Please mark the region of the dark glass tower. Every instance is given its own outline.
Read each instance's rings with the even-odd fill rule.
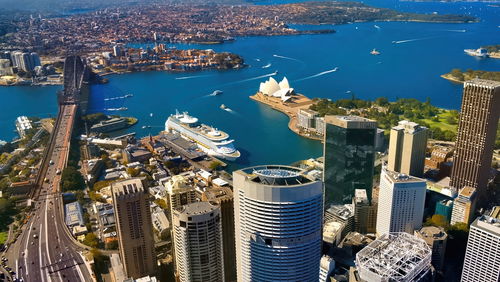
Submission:
[[[326,126],[324,144],[324,169],[325,199],[326,206],[333,204],[343,204],[350,203],[356,189],[366,189],[369,197],[371,196],[373,181],[374,162],[375,152],[374,148],[377,123],[371,120],[355,116],[325,116],[325,124]]]

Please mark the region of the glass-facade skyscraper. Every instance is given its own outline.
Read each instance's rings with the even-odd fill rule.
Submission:
[[[325,116],[324,166],[325,201],[326,205],[333,204],[345,204],[350,203],[356,189],[366,189],[369,198],[371,195],[373,180],[375,149],[375,139],[377,124],[375,121],[356,116]]]

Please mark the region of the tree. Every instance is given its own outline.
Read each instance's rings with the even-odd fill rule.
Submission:
[[[168,208],[168,206],[165,200],[163,199],[157,199],[153,201],[160,207],[165,210],[169,209]]]
[[[84,244],[93,248],[97,248],[99,245],[99,241],[97,237],[94,233],[91,232],[87,234],[86,235],[83,241]]]
[[[118,248],[118,240],[115,240],[111,241],[105,244],[105,249],[110,250],[117,250]]]
[[[215,170],[219,169],[222,165],[221,162],[217,161],[212,161],[209,165],[209,169],[211,170]]]
[[[379,106],[387,106],[389,103],[389,101],[387,97],[380,97],[375,100],[375,104]]]
[[[429,226],[437,226],[441,227],[446,228],[448,227],[448,223],[446,219],[443,215],[435,214],[428,218],[427,219],[424,224],[424,225]]]
[[[106,202],[106,200],[99,194],[98,194],[94,191],[90,191],[89,193],[89,197],[92,201],[97,202],[107,203]]]
[[[85,187],[85,182],[83,177],[80,172],[76,168],[72,166],[68,166],[63,170],[61,178],[62,186],[62,190],[64,191],[77,190],[83,190]]]

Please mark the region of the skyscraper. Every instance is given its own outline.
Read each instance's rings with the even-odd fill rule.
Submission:
[[[383,168],[381,173],[380,182],[380,189],[378,201],[377,223],[376,230],[378,235],[391,232],[406,232],[412,234],[415,229],[419,229],[422,225],[426,191],[426,181],[418,178],[395,172],[389,171]]]
[[[209,189],[202,194],[202,200],[220,206],[222,227],[222,234],[224,250],[223,252],[224,258],[224,276],[226,282],[231,282],[236,281],[236,265],[235,263],[236,259],[235,246],[234,213],[234,202],[232,190],[228,187],[214,187]]]
[[[364,234],[368,233],[368,224],[370,209],[370,203],[365,189],[356,189],[354,197],[352,201],[354,212],[354,231]]]
[[[319,276],[321,252],[323,211],[323,186],[321,181],[315,181],[303,174],[299,168],[285,166],[269,165],[253,167],[235,171],[233,177],[235,204],[235,228],[237,271],[238,281],[242,282],[253,281],[317,281]]]
[[[173,238],[174,242],[176,266],[176,275],[181,282],[211,281],[216,282],[224,281],[222,232],[221,221],[220,208],[207,202],[197,202],[185,205],[173,211],[172,212]]]
[[[451,220],[450,222],[452,225],[459,222],[470,224],[474,218],[475,210],[477,199],[476,189],[471,187],[466,186],[460,190],[459,194],[454,200],[451,216]]]
[[[111,185],[116,222],[116,226],[119,240],[119,249],[126,275],[134,279],[155,274],[156,268],[156,259],[152,227],[152,222],[147,189],[144,188],[140,179],[136,178],[133,178],[122,181],[116,182]]]
[[[490,175],[491,163],[496,133],[500,112],[500,82],[478,79],[474,79],[464,83],[464,89],[462,99],[461,111],[457,134],[453,165],[451,176],[450,185],[458,189],[468,186],[478,189],[479,193],[486,188],[487,182]]]
[[[325,116],[325,125],[326,123],[324,146],[324,173],[323,177],[325,185],[325,200],[326,204],[333,204],[351,203],[351,199],[354,195],[354,189],[366,189],[370,198],[373,184],[373,177],[375,150],[374,148],[377,123],[371,120],[355,116]]]
[[[500,281],[500,219],[497,217],[485,216],[481,216],[474,221],[470,226],[470,229],[465,257],[462,273],[461,281],[466,282],[471,281],[492,282],[496,282]]]
[[[397,123],[399,124],[391,129],[390,138],[388,160],[388,170],[402,173],[418,177],[422,177],[424,169],[425,156],[427,141],[427,128],[419,125],[417,123],[404,120]]]

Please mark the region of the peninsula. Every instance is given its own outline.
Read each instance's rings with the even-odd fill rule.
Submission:
[[[463,71],[459,69],[453,69],[448,73],[441,75],[441,77],[454,82],[459,83],[476,78],[487,79],[489,80],[500,81],[500,72],[498,71],[491,71],[473,70],[467,69],[469,70]]]
[[[404,119],[418,123],[429,128],[433,139],[444,141],[453,141],[456,135],[459,111],[440,108],[431,105],[429,98],[424,103],[415,99],[403,98],[391,102],[385,97],[379,97],[373,101],[358,99],[353,93],[351,99],[340,99],[336,101],[318,98],[311,99],[301,94],[297,94],[290,86],[286,77],[279,84],[274,78],[260,84],[259,92],[249,97],[289,116],[288,128],[297,134],[313,140],[323,140],[325,125],[323,117],[327,115],[353,115],[360,116],[378,121],[378,127],[387,132],[401,120]],[[500,135],[496,142],[500,147]]]

